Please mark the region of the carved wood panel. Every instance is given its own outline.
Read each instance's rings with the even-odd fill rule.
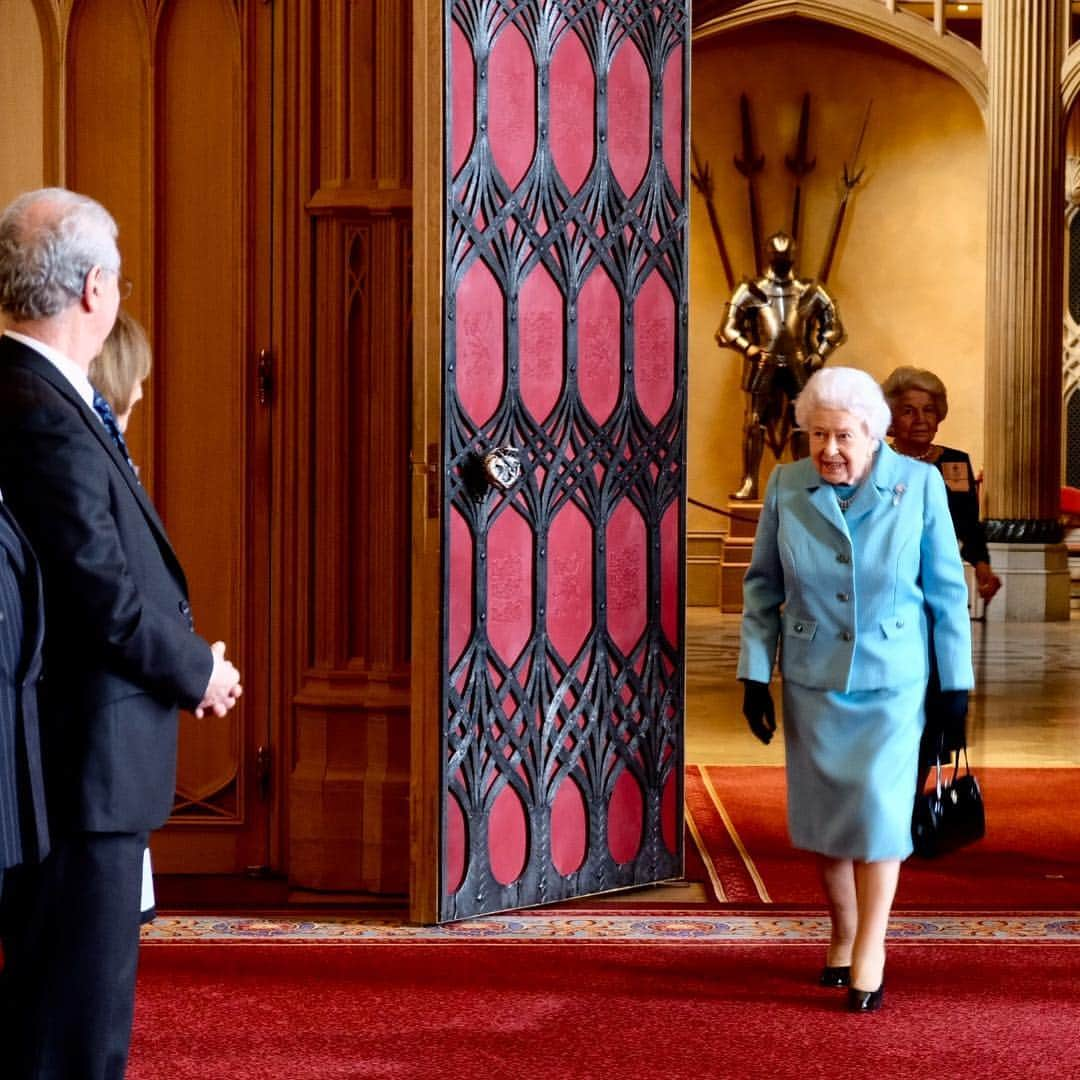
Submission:
[[[294,371],[298,445],[286,468],[286,486],[298,524],[289,556],[295,569],[295,618],[286,613],[289,653],[296,667],[288,688],[292,707],[289,837],[292,880],[306,886],[404,893],[408,882],[409,692],[409,558],[410,212],[409,5],[384,0],[361,5],[332,2],[299,4],[289,21],[299,43],[296,181],[305,205],[297,224],[301,276],[312,288],[299,296]]]
[[[290,785],[290,835],[293,879],[309,886],[403,892],[407,882],[409,630],[408,613],[408,339],[408,251],[410,224],[407,213],[363,213],[353,207],[332,213],[323,208],[315,222],[316,275],[322,317],[315,320],[309,406],[313,439],[308,481],[312,495],[307,526],[313,570],[310,590],[303,591],[306,631],[294,723],[295,758]]]

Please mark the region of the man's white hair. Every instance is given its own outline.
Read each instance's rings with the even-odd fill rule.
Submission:
[[[17,321],[44,319],[59,314],[82,296],[87,274],[95,265],[119,274],[121,264],[116,239],[118,231],[115,221],[105,208],[89,197],[61,188],[45,188],[25,193],[14,200],[0,215],[0,308]]]
[[[879,441],[884,439],[891,422],[891,413],[882,391],[876,380],[865,371],[849,367],[825,367],[816,372],[807,382],[795,402],[796,424],[804,430],[811,424],[813,414],[820,409],[831,409],[849,412],[861,419],[870,437]]]

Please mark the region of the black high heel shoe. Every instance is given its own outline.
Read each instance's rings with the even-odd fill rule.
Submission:
[[[883,1001],[884,983],[875,991],[865,991],[849,986],[847,1007],[850,1012],[864,1013],[877,1011],[882,1007]]]
[[[819,979],[819,984],[824,987],[835,988],[844,988],[850,986],[850,965],[842,966],[826,966],[822,969]]]

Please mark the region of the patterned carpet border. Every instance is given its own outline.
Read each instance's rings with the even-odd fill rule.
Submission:
[[[188,943],[238,944],[247,942],[308,944],[405,943],[447,943],[482,940],[499,943],[568,941],[664,943],[777,943],[820,942],[828,940],[828,917],[819,912],[787,914],[669,913],[518,913],[486,917],[444,926],[415,926],[398,920],[324,915],[317,918],[192,915],[162,915],[142,930],[144,945]],[[891,918],[889,935],[893,942],[979,942],[1080,944],[1080,911],[1010,914],[945,913],[901,913]]]

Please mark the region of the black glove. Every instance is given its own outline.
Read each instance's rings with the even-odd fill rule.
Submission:
[[[744,701],[742,710],[752,732],[762,743],[769,744],[776,729],[774,707],[767,683],[744,680]]]
[[[956,751],[966,746],[966,720],[969,704],[969,694],[967,690],[940,690],[935,706],[935,720],[941,739],[941,750],[948,752]]]

